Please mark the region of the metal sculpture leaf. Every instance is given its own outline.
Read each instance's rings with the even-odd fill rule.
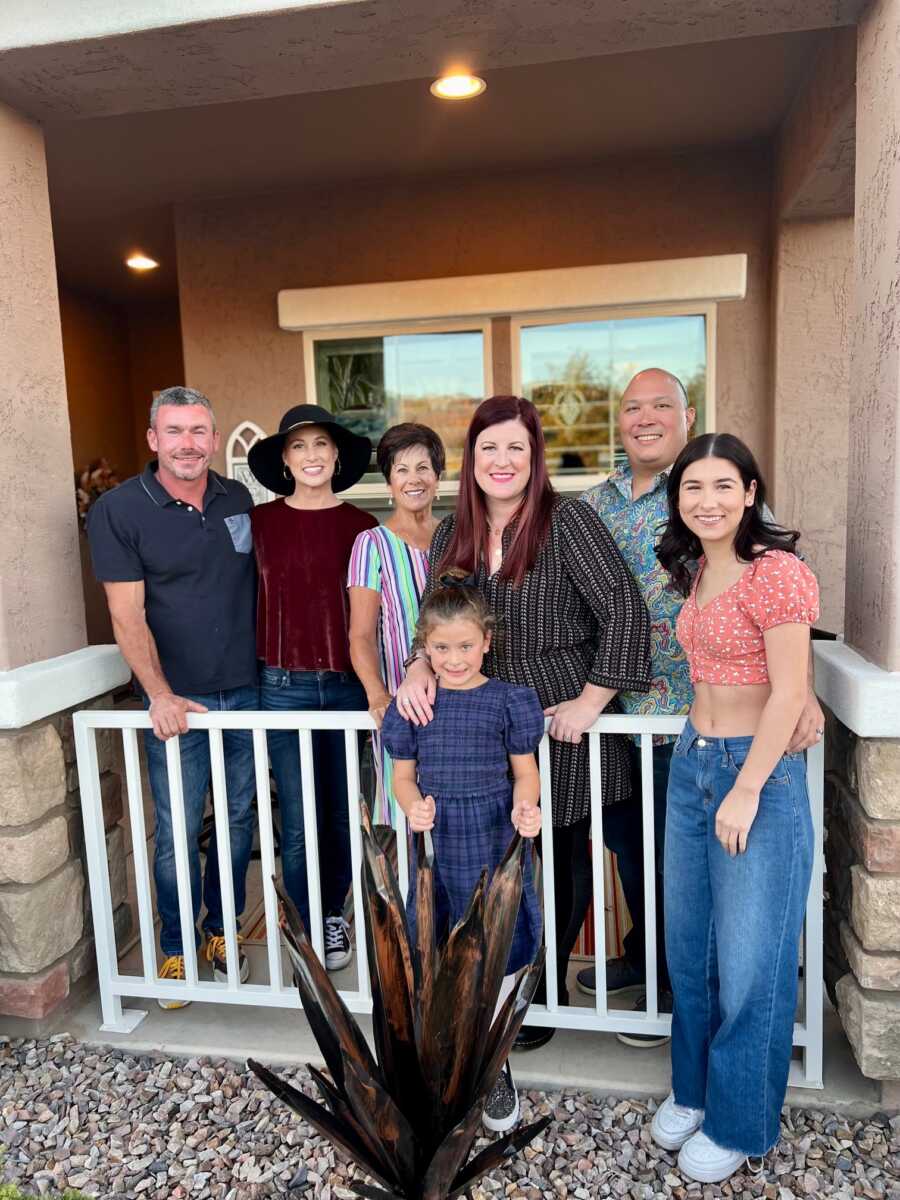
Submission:
[[[483,872],[464,915],[439,948],[435,936],[433,852],[429,835],[417,836],[417,939],[411,946],[402,900],[390,862],[374,838],[366,808],[362,816],[364,923],[372,986],[375,1056],[316,956],[295,906],[279,887],[283,931],[303,1007],[331,1077],[309,1067],[324,1106],[250,1059],[248,1065],[274,1094],[351,1158],[378,1184],[353,1183],[355,1194],[374,1200],[448,1200],[517,1152],[549,1124],[549,1117],[515,1130],[488,1146],[468,1162],[486,1101],[518,1033],[540,975],[544,953],[517,974],[513,990],[494,1017],[521,898],[525,845],[517,834],[488,886]]]

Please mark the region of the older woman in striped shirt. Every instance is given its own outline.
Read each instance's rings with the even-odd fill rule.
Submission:
[[[428,572],[428,552],[436,523],[431,511],[445,463],[445,449],[437,433],[422,424],[402,423],[387,429],[376,450],[377,463],[387,482],[394,511],[386,522],[357,536],[350,559],[348,579],[351,612],[350,650],[353,666],[366,691],[369,712],[380,727],[385,710],[404,676],[404,664],[410,653],[421,598]],[[374,737],[377,790],[373,820],[379,824],[393,824],[395,802],[392,787],[392,764],[377,733]]]

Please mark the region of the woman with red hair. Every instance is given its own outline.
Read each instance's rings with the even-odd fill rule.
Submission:
[[[499,395],[483,401],[474,414],[466,436],[456,512],[437,526],[429,555],[431,571],[425,594],[449,567],[468,571],[489,602],[498,623],[483,667],[485,673],[511,683],[535,688],[550,721],[553,840],[559,1003],[568,1004],[566,981],[568,960],[591,900],[591,873],[588,846],[590,823],[588,744],[583,735],[621,690],[647,690],[649,683],[649,616],[636,584],[602,521],[590,506],[578,499],[562,499],[554,492],[546,470],[543,435],[537,410],[527,399]],[[417,656],[396,696],[400,713],[418,725],[430,722],[436,684],[427,662]],[[600,737],[604,805],[626,800],[630,793],[628,760],[623,738]],[[541,1045],[553,1035],[551,1029],[524,1028],[519,1047]]]

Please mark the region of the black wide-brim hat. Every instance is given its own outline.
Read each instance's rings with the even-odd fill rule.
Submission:
[[[346,490],[358,482],[368,469],[372,448],[369,438],[354,433],[339,423],[331,413],[318,405],[306,404],[289,409],[281,419],[278,432],[254,444],[248,452],[248,464],[255,478],[269,490],[282,495],[291,495],[294,490],[294,480],[285,478],[284,471],[283,450],[286,437],[291,432],[304,425],[322,426],[334,440],[338,450],[340,467],[332,478],[332,490],[336,493]]]

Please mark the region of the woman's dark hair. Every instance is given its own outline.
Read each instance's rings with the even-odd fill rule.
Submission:
[[[414,645],[422,648],[431,628],[436,624],[462,618],[473,621],[485,635],[495,628],[495,618],[488,602],[476,585],[472,576],[459,569],[451,569],[440,574],[437,586],[424,601],[418,615]]]
[[[748,447],[738,437],[725,433],[708,433],[691,440],[679,454],[669,474],[667,486],[669,518],[656,549],[657,558],[671,577],[674,588],[683,595],[689,595],[693,577],[690,565],[702,555],[701,541],[685,526],[679,511],[680,486],[685,470],[692,464],[704,458],[721,458],[737,467],[745,490],[755,481],[756,489],[753,505],[746,508],[734,536],[734,550],[739,560],[749,562],[772,548],[794,552],[800,533],[782,528],[767,521],[763,515],[766,493],[765,483],[757,463]]]
[[[548,533],[556,497],[546,469],[543,431],[537,410],[529,400],[513,396],[492,396],[481,403],[472,418],[465,439],[453,535],[438,569],[440,571],[452,566],[474,573],[481,559],[489,560],[489,536],[485,498],[475,479],[474,464],[476,441],[481,432],[490,426],[512,420],[520,420],[527,430],[531,448],[531,475],[517,515],[517,528],[508,552],[504,557],[499,576],[518,584],[533,565]]]
[[[395,458],[401,453],[416,446],[422,446],[427,452],[434,472],[438,477],[443,473],[445,466],[445,448],[439,435],[432,429],[422,424],[407,422],[392,426],[384,434],[377,445],[376,458],[378,467],[388,483]]]

